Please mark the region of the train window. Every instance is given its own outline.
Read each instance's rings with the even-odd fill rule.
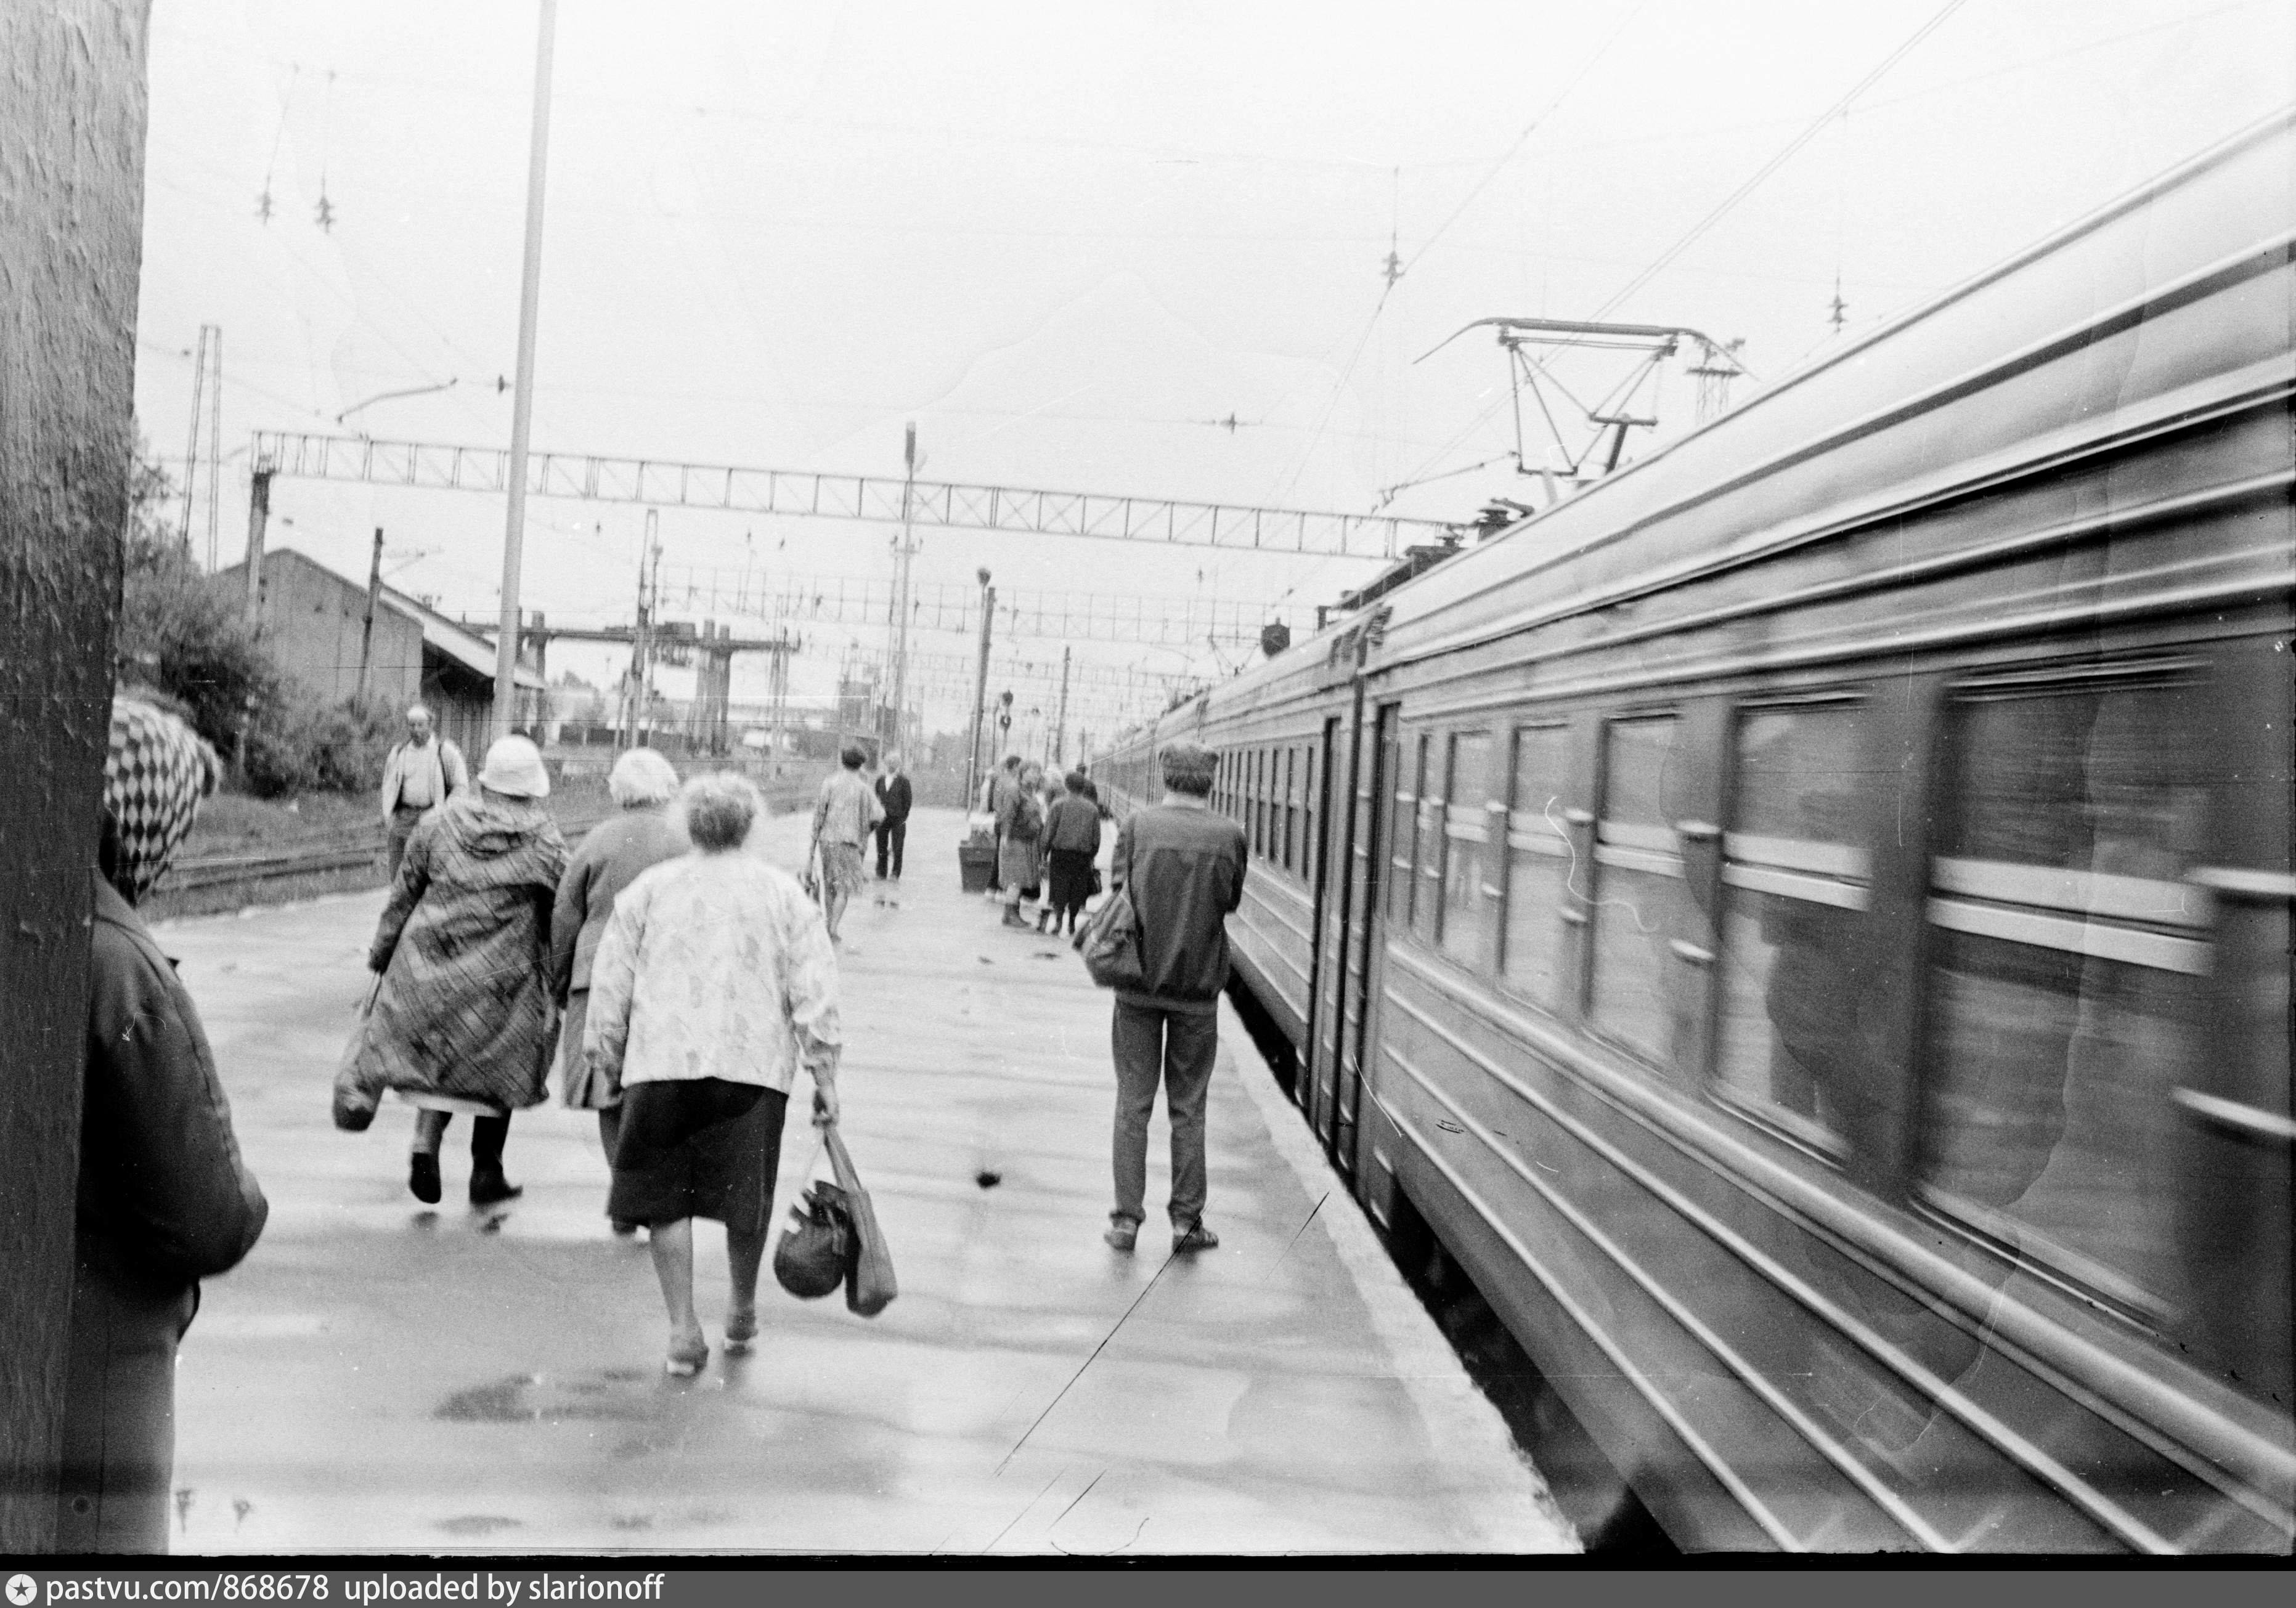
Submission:
[[[1505,922],[1502,963],[1504,980],[1538,1003],[1554,1009],[1564,1004],[1562,912],[1570,895],[1570,848],[1562,811],[1569,757],[1567,726],[1521,727],[1515,734],[1511,808],[1507,817]]]
[[[1414,820],[1414,841],[1417,877],[1412,898],[1412,931],[1418,939],[1432,945],[1438,939],[1441,917],[1441,890],[1445,798],[1440,794],[1442,753],[1431,735],[1420,738],[1418,768],[1423,785]]]
[[[1397,780],[1387,841],[1391,848],[1387,913],[1390,919],[1402,923],[1409,921],[1414,877],[1417,805],[1426,767],[1426,741],[1422,737],[1415,744],[1416,763],[1406,767],[1404,759],[1406,745],[1399,740],[1389,758],[1388,770]]]
[[[1245,779],[1245,827],[1248,850],[1255,857],[1262,852],[1259,805],[1259,785],[1260,751],[1254,749],[1247,752]]]
[[[1450,736],[1443,832],[1441,948],[1447,956],[1472,968],[1481,969],[1491,957],[1497,908],[1497,890],[1486,885],[1496,864],[1488,848],[1491,783],[1491,736],[1488,731],[1456,734]]]
[[[2158,1317],[2178,1305],[2173,1221],[2161,1204],[2175,1198],[2174,1160],[2182,1128],[2174,1092],[2189,1082],[2210,955],[2207,895],[2184,878],[2202,854],[2207,792],[2199,678],[2166,669],[2147,677],[1965,689],[1948,707],[1944,750],[1953,808],[1931,866],[1930,1003],[1920,1132],[1924,1194],[1937,1205],[2145,1315]]]
[[[1281,862],[1287,872],[1293,869],[1295,809],[1293,788],[1296,750],[1287,747],[1279,753],[1279,795],[1277,832]]]
[[[1594,886],[1592,1013],[1595,1024],[1610,1036],[1657,1061],[1669,1060],[1678,990],[1669,987],[1674,944],[1683,939],[1689,906],[1682,858],[1671,824],[1684,813],[1679,768],[1671,763],[1680,725],[1673,716],[1613,720],[1605,731],[1603,800],[1595,833]]]
[[[1718,1091],[1824,1150],[1839,1153],[1862,1061],[1856,1012],[1865,988],[1863,941],[1868,868],[1857,828],[1857,803],[1863,795],[1860,707],[1847,699],[1749,710],[1736,726],[1735,796],[1725,842],[1722,988],[1716,1074]]]

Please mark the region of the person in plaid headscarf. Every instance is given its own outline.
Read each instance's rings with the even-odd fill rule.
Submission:
[[[94,887],[71,1307],[55,1545],[61,1552],[165,1552],[173,1456],[173,1378],[176,1349],[198,1307],[198,1281],[234,1268],[256,1243],[267,1216],[267,1202],[241,1158],[224,1093],[195,1007],[134,906],[160,876],[219,774],[215,752],[180,719],[149,702],[123,696],[114,701]]]

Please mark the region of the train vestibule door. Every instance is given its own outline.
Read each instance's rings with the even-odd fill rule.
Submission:
[[[1334,1079],[1328,1123],[1318,1128],[1336,1166],[1348,1177],[1355,1177],[1363,1080],[1369,1053],[1365,1047],[1372,1018],[1370,987],[1378,919],[1379,870],[1384,848],[1379,805],[1392,762],[1396,705],[1379,710],[1375,731],[1365,731],[1359,694],[1356,712],[1349,791],[1346,907],[1342,924]]]

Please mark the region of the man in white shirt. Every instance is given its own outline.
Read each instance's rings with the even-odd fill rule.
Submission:
[[[381,805],[387,835],[390,878],[395,882],[409,835],[424,815],[468,784],[468,772],[463,755],[452,742],[433,735],[433,717],[425,705],[417,702],[406,710],[407,738],[392,748],[387,759],[381,792]]]

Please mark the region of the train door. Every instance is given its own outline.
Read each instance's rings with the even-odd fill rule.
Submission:
[[[1320,764],[1314,778],[1313,836],[1305,869],[1314,894],[1311,1011],[1303,1076],[1295,1095],[1318,1133],[1329,1128],[1321,1114],[1334,1109],[1341,975],[1349,906],[1346,866],[1333,866],[1331,845],[1348,841],[1348,783],[1333,782],[1337,765],[1349,758],[1339,716],[1325,720],[1320,744]],[[1334,821],[1334,804],[1339,804],[1341,818]]]
[[[1324,1135],[1336,1166],[1345,1177],[1355,1177],[1363,1079],[1370,1056],[1365,1046],[1372,1020],[1371,983],[1375,945],[1380,866],[1385,850],[1378,806],[1393,765],[1398,706],[1391,704],[1381,707],[1371,742],[1365,742],[1358,704],[1354,759],[1349,865],[1349,920],[1343,933],[1343,955],[1332,1119]]]

